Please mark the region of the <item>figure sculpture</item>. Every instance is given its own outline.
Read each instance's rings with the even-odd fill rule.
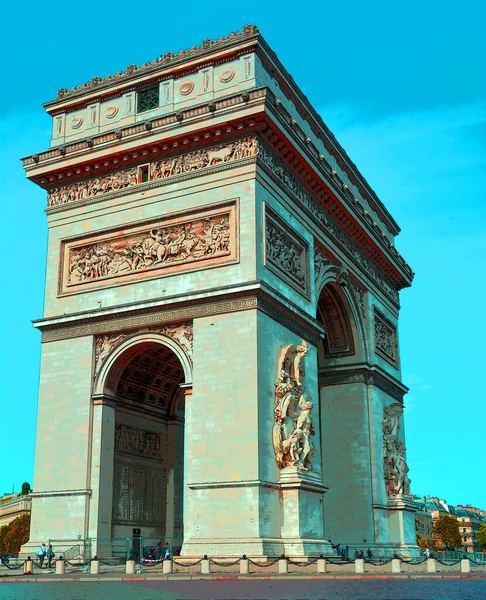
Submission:
[[[406,462],[405,455],[406,449],[403,443],[399,438],[400,426],[400,418],[404,409],[399,403],[384,407],[383,430],[383,452],[385,484],[388,495],[410,495],[410,480],[407,474],[409,470]]]
[[[314,404],[306,398],[304,386],[305,376],[305,367],[304,360],[308,350],[307,342],[303,341],[299,346],[288,345],[283,348],[279,357],[278,376],[275,385],[273,440],[276,461],[279,468],[293,467],[305,471],[318,470],[318,466],[313,464],[312,458],[316,453],[312,440],[315,433],[313,428],[311,412]]]

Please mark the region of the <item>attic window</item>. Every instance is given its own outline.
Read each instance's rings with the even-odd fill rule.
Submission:
[[[139,113],[159,107],[159,86],[157,85],[152,87],[144,89],[139,91],[137,95],[137,113]]]

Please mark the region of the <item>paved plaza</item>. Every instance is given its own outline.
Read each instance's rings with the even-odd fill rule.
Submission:
[[[239,580],[155,581],[128,581],[108,582],[85,581],[72,583],[59,581],[14,583],[4,582],[0,584],[1,596],[4,600],[30,600],[47,597],[51,600],[150,600],[154,599],[173,600],[214,599],[215,600],[238,599],[327,600],[478,600],[486,597],[486,578],[446,579],[441,578],[393,579],[382,579],[378,578],[366,579],[351,577],[347,579],[300,579],[244,581]]]

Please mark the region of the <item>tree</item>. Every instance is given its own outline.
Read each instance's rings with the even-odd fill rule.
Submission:
[[[462,546],[462,541],[460,533],[458,521],[453,517],[449,515],[444,515],[436,521],[434,528],[434,534],[439,538],[446,548],[456,548]]]
[[[30,493],[31,489],[30,485],[28,482],[24,482],[22,485],[21,491],[21,495],[27,495]]]
[[[486,547],[486,524],[484,523],[483,523],[475,534],[480,546],[484,550]]]
[[[0,529],[0,554],[16,554],[20,551],[20,547],[28,541],[30,533],[30,513],[24,513]]]

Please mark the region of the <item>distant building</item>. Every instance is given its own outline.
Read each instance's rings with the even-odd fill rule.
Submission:
[[[13,495],[9,496],[6,496],[0,499],[0,527],[8,524],[16,518],[25,513],[29,513],[30,515],[32,502],[31,497],[27,495]]]
[[[461,505],[454,506],[450,505],[444,500],[437,497],[424,498],[423,504],[432,517],[432,526],[441,517],[445,515],[453,516],[459,523],[459,527],[464,550],[468,552],[477,552],[482,550],[482,549],[476,537],[476,533],[482,524],[486,522],[486,511],[477,508],[470,505],[465,506]],[[417,519],[419,512],[417,512],[416,519]]]

